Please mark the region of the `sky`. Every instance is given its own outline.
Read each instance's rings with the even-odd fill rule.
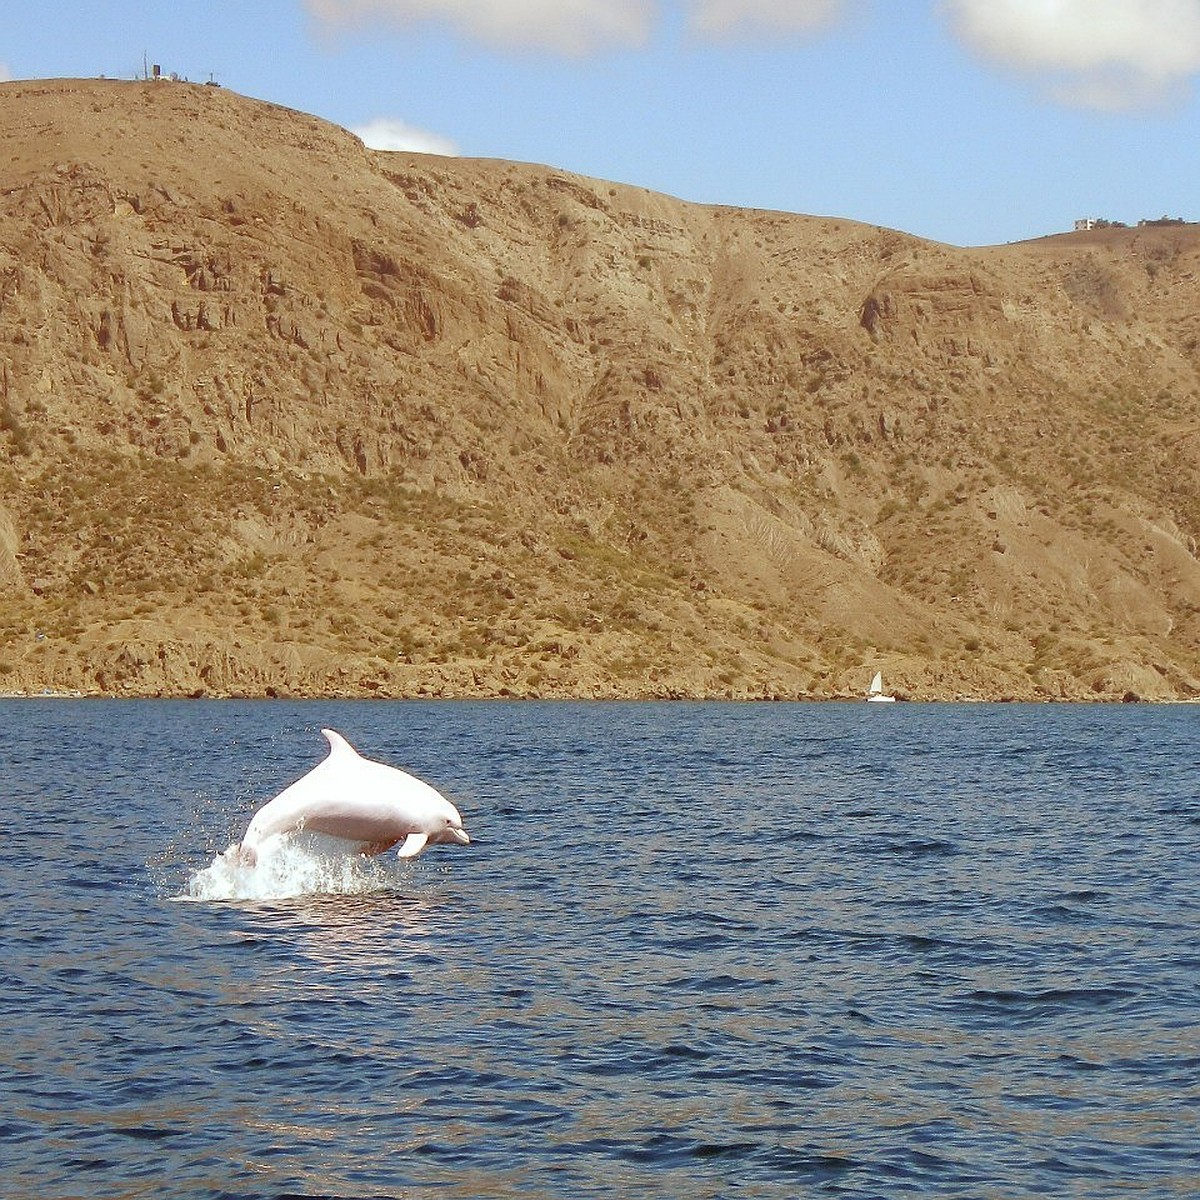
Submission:
[[[1200,0],[189,0],[56,0],[51,4],[8,0],[0,30],[0,80],[85,76],[135,79],[146,64],[331,120],[378,147],[527,161],[668,193],[685,200],[854,219],[961,246],[996,244],[1060,232],[1085,215],[1130,223],[1166,215],[1200,221]]]

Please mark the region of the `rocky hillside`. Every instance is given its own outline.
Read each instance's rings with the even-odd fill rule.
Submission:
[[[1186,698],[1200,693],[1200,227],[1110,229],[988,249],[958,249],[847,221],[707,207],[539,166],[369,151],[345,130],[211,86],[90,81],[0,83],[0,689],[165,694],[784,696],[860,695],[876,667],[902,696]]]

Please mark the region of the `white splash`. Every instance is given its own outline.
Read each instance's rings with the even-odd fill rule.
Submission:
[[[358,895],[376,892],[396,885],[400,868],[390,855],[386,861],[347,851],[348,844],[339,839],[314,835],[286,835],[269,838],[260,845],[256,863],[249,866],[235,844],[214,858],[212,862],[192,875],[179,899],[189,901],[240,900],[271,900],[323,894]]]

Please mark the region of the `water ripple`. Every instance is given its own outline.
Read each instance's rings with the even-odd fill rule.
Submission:
[[[1200,1073],[1194,1030],[1200,992],[1198,842],[1196,709],[899,705],[881,721],[869,706],[430,704],[64,704],[0,704],[21,748],[6,776],[8,850],[0,886],[6,952],[0,967],[0,1145],[7,1200],[136,1197],[679,1197],[907,1196],[1187,1195],[1200,1175],[1195,1129]],[[256,805],[310,766],[316,730],[332,723],[376,756],[423,773],[456,797],[478,844],[432,850],[414,863],[347,861],[310,847],[273,874],[235,878],[218,859]]]

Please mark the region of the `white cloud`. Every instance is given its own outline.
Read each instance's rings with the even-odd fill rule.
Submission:
[[[602,50],[644,47],[669,4],[667,0],[303,0],[310,14],[329,28],[388,24],[401,28],[424,24],[441,24],[466,37],[507,49],[536,49],[581,56]],[[711,41],[746,36],[805,36],[821,31],[836,22],[864,0],[676,0],[684,9],[687,28],[693,34]]]
[[[700,36],[714,40],[738,35],[786,35],[807,34],[823,30],[841,18],[849,7],[848,0],[687,0],[689,29]]]
[[[465,36],[509,48],[548,50],[577,56],[608,48],[638,46],[646,43],[658,9],[657,0],[304,0],[312,15],[333,27],[381,21],[403,27],[426,22],[446,24]]]
[[[1050,93],[1064,102],[1092,108],[1123,109],[1158,103],[1171,98],[1200,68],[1200,0],[941,0],[955,33],[973,50],[1004,65],[1043,76]]]
[[[370,149],[393,151],[407,151],[448,156],[457,156],[459,151],[453,142],[436,134],[417,129],[400,120],[392,118],[376,118],[351,130]]]

